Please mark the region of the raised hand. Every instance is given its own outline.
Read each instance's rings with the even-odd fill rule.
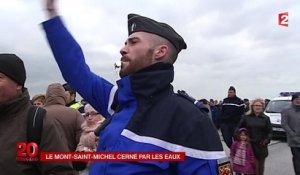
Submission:
[[[48,15],[49,18],[53,18],[53,17],[57,16],[57,15],[56,0],[45,0],[46,4],[44,5],[46,5],[46,9],[45,10],[47,11]]]

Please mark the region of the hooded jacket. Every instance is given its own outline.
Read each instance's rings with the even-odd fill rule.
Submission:
[[[69,151],[75,151],[80,138],[81,132],[81,124],[82,124],[84,120],[80,113],[76,109],[70,108],[65,106],[66,102],[66,98],[65,91],[62,85],[58,83],[54,83],[49,85],[46,94],[46,100],[44,108],[47,112],[49,117],[51,117],[57,121],[58,121],[59,125],[65,136],[65,143],[68,145]]]
[[[111,122],[100,134],[100,140],[97,151],[102,152],[121,151],[179,152],[177,151],[186,152],[186,160],[182,162],[170,162],[148,161],[127,162],[123,161],[117,162],[102,161],[93,163],[90,175],[109,175],[122,174],[126,175],[139,174],[172,175],[176,174],[185,175],[196,174],[217,175],[217,159],[222,158],[226,156],[223,150],[219,136],[216,130],[208,116],[189,101],[175,94],[172,85],[170,84],[173,80],[174,74],[173,66],[169,64],[158,63],[148,67],[130,76],[124,77],[117,82],[117,86],[113,85],[104,79],[91,72],[89,68],[86,64],[80,47],[63,25],[58,16],[43,23],[46,34],[56,60],[66,81],[72,85],[81,96],[85,99],[98,111],[106,118],[111,118]],[[114,108],[116,103],[119,108]]]
[[[66,162],[37,163],[41,166],[37,169],[34,165],[27,162],[16,162],[16,155],[17,151],[21,151],[15,146],[19,142],[27,142],[26,131],[27,133],[27,117],[29,108],[31,107],[29,95],[27,89],[26,89],[20,97],[4,103],[0,103],[0,156],[0,170],[1,174],[10,175],[36,175],[40,174],[47,175],[67,175],[72,174],[71,163]],[[38,149],[39,152],[47,152],[64,151],[68,151],[67,147],[63,143],[62,145],[61,135],[56,125],[54,120],[46,114],[44,118],[40,145]]]
[[[103,120],[99,121],[97,121],[91,125],[87,125],[87,123],[85,120],[84,122],[81,126],[82,130],[82,132],[79,143],[77,146],[76,152],[77,151],[96,151],[97,146],[99,138],[99,137],[96,136],[94,132],[97,127],[103,123]]]

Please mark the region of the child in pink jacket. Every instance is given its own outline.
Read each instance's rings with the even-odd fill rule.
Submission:
[[[233,167],[233,171],[238,175],[242,174],[245,175],[255,175],[255,158],[252,147],[249,141],[249,134],[247,129],[245,128],[240,128],[238,132],[237,138],[236,141],[232,144],[231,149],[230,155],[232,160]]]

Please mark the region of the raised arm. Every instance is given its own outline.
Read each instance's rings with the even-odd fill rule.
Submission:
[[[45,5],[46,6],[45,9],[47,13],[48,18],[50,19],[56,16],[57,16],[57,9],[56,0],[46,0]]]
[[[55,0],[46,0],[46,9],[48,16],[52,18],[42,23],[49,44],[56,61],[65,80],[86,100],[98,111],[105,117],[109,117],[111,113],[109,113],[110,107],[109,105],[114,95],[116,88],[113,88],[113,85],[101,77],[92,72],[87,64],[86,64],[84,55],[82,50],[80,46],[65,26],[59,16],[57,16],[57,9],[55,4]]]

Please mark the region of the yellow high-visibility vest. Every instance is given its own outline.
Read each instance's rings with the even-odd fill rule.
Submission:
[[[78,103],[75,103],[68,107],[78,110],[76,109],[78,109],[83,106],[80,102],[76,102]]]

